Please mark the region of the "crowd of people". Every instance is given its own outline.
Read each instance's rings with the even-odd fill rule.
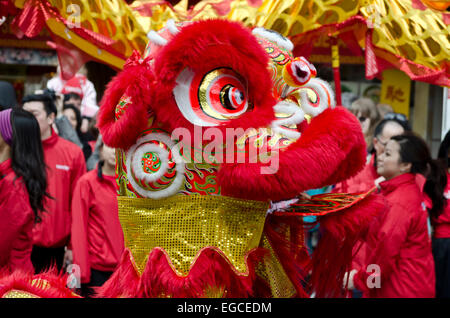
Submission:
[[[48,83],[48,89],[24,97],[19,105],[15,100],[14,91],[4,83],[0,86],[0,215],[0,267],[8,271],[19,270],[38,273],[53,268],[62,271],[70,264],[79,264],[81,283],[80,294],[88,297],[111,276],[124,250],[124,239],[118,216],[115,179],[115,151],[102,142],[101,137],[95,127],[96,95],[92,85],[85,76],[79,74],[65,83],[58,77]],[[358,174],[329,188],[333,192],[356,193],[365,192],[376,187],[387,203],[385,212],[378,216],[364,237],[354,248],[355,257],[346,277],[346,285],[352,293],[348,297],[450,297],[450,206],[446,203],[450,195],[450,185],[447,181],[450,172],[449,161],[450,133],[443,139],[437,160],[433,160],[426,142],[412,132],[406,116],[393,112],[389,105],[376,105],[371,99],[362,98],[353,102],[350,109],[360,122],[367,146],[367,164]],[[378,266],[381,285],[370,289],[367,283],[372,273],[366,269],[374,263]]]
[[[412,132],[406,116],[389,110],[385,105],[379,106],[369,99],[361,98],[352,103],[350,109],[360,121],[367,143],[367,163],[363,170],[356,175],[334,186],[332,192],[365,192],[376,186],[378,193],[386,199],[387,209],[371,225],[363,240],[355,246],[352,268],[347,274],[347,284],[353,292],[353,297],[371,297],[376,298],[409,297],[425,298],[434,297],[450,297],[450,252],[449,248],[450,236],[450,207],[447,203],[450,193],[450,184],[446,184],[450,169],[448,162],[450,141],[450,131],[440,146],[437,160],[432,159],[429,148],[424,140]],[[379,286],[373,286],[369,278],[374,278],[380,281]],[[371,265],[376,265],[377,270],[373,273]]]
[[[84,101],[86,96],[97,98],[91,84],[84,76],[78,74],[58,87],[54,81],[49,81],[48,86],[59,90],[45,89],[23,97],[20,104],[16,102],[14,89],[5,82],[2,86],[0,110],[0,213],[2,220],[0,227],[0,266],[5,271],[12,272],[16,270],[38,273],[50,270],[65,271],[70,264],[78,264],[80,284],[77,290],[83,297],[92,295],[94,287],[101,286],[110,276],[118,263],[124,248],[123,232],[119,223],[115,183],[115,150],[103,144],[95,125],[96,107],[91,100]]]

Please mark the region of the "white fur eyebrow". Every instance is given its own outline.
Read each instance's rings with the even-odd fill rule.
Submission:
[[[276,43],[281,47],[287,50],[292,51],[294,47],[293,43],[288,39],[284,37],[280,34],[261,27],[257,27],[252,30],[252,33],[260,36]]]
[[[163,46],[167,44],[167,40],[163,38],[163,37],[153,30],[152,30],[147,33],[147,36],[151,42],[160,46]]]
[[[180,31],[175,24],[175,21],[173,19],[169,19],[166,23],[166,26],[170,33],[174,35],[180,32]]]

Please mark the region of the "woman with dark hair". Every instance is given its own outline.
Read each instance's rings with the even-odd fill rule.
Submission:
[[[72,126],[72,127],[76,132],[79,138],[82,145],[82,149],[86,162],[92,153],[92,149],[88,142],[86,136],[81,131],[81,126],[82,122],[81,113],[75,105],[71,104],[64,104],[63,109],[63,113],[67,118]]]
[[[387,143],[383,152],[377,159],[377,173],[386,180],[379,183],[380,193],[386,198],[388,207],[385,213],[374,221],[367,235],[365,247],[366,253],[362,266],[356,270],[350,272],[350,282],[363,292],[363,297],[388,298],[422,298],[435,297],[435,278],[434,263],[431,248],[431,232],[429,227],[427,210],[423,201],[424,197],[416,181],[416,174],[422,174],[426,176],[424,191],[431,199],[436,212],[444,207],[445,201],[438,181],[443,172],[438,163],[432,159],[427,145],[423,139],[411,133],[391,137]]]
[[[433,206],[430,210],[431,223],[432,223],[434,231],[433,230],[432,249],[435,263],[436,279],[436,298],[450,298],[450,205],[447,203],[443,209]],[[438,154],[438,159],[442,164],[446,172],[440,180],[440,186],[439,190],[443,189],[444,196],[446,200],[450,199],[450,182],[448,182],[450,174],[450,152],[450,130],[446,135],[440,146]]]
[[[81,274],[82,292],[83,296],[90,296],[93,292],[92,287],[102,286],[105,281],[109,278],[117,265],[124,249],[124,241],[122,229],[119,221],[115,177],[115,150],[101,143],[100,150],[100,160],[96,169],[90,171],[80,178],[76,186],[72,202],[72,228],[71,235],[73,262],[80,266]]]
[[[40,220],[39,215],[43,208],[44,199],[47,195],[46,191],[47,183],[44,159],[39,126],[34,116],[30,113],[21,109],[15,108],[0,112],[0,239],[0,267],[12,271],[19,269],[32,272],[33,268],[30,258],[33,244],[32,239],[32,231],[34,224]]]

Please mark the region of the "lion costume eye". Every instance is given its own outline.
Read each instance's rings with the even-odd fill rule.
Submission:
[[[180,74],[176,80],[177,84],[173,90],[173,93],[177,104],[183,116],[193,124],[200,126],[216,126],[223,122],[236,118],[249,110],[248,96],[245,81],[242,77],[231,69],[227,68],[217,68],[205,74],[196,74],[191,70],[186,67]]]

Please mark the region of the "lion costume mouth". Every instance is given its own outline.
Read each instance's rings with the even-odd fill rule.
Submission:
[[[277,157],[272,157],[272,162],[252,162],[244,164],[236,163],[223,163],[218,172],[218,180],[222,190],[221,194],[241,198],[250,198],[256,200],[268,199],[275,200],[289,199],[308,189],[314,189],[339,182],[358,172],[365,163],[365,144],[359,123],[350,112],[342,107],[335,108],[326,110],[311,120],[310,124],[301,131],[301,137],[290,142],[288,146],[280,149]],[[266,168],[273,164],[273,160],[277,160],[275,168],[272,173],[261,174],[262,168]],[[316,155],[321,152],[321,156]]]
[[[260,149],[266,149],[264,156],[273,151],[284,151],[291,145],[296,142],[301,138],[302,134],[313,119],[327,109],[335,107],[333,92],[327,83],[319,79],[310,79],[307,84],[300,88],[292,87],[286,85],[284,90],[286,95],[285,99],[281,100],[273,107],[275,119],[273,120],[268,128],[254,129],[250,136],[247,135],[239,139],[238,144],[251,143],[251,138]]]

